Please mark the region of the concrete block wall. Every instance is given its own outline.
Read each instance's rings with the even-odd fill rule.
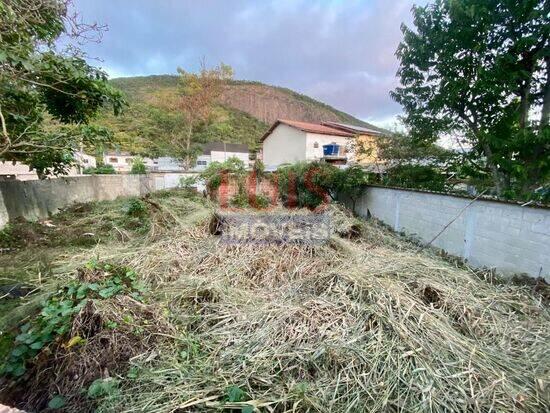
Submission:
[[[29,220],[43,219],[74,203],[102,200],[112,200],[122,196],[141,196],[149,192],[177,187],[181,176],[186,174],[169,174],[139,175],[91,175],[40,180],[20,181],[0,181],[0,229],[8,222],[18,217],[23,217]]]
[[[396,231],[405,233],[427,243],[431,241],[448,224],[455,219],[431,244],[453,255],[464,258],[473,266],[494,268],[502,274],[525,273],[533,277],[543,276],[550,283],[550,209],[532,207],[485,200],[477,200],[470,205],[471,199],[448,195],[377,187],[368,187],[363,195],[356,203],[356,212],[363,216],[371,215],[389,225]]]

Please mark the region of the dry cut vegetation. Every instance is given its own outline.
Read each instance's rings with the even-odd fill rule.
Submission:
[[[101,240],[92,247],[80,247],[69,256],[50,246],[52,272],[33,294],[21,300],[4,325],[6,356],[13,357],[12,341],[23,325],[44,318],[44,300],[51,305],[67,299],[69,285],[88,286],[78,302],[85,301],[69,315],[68,328],[53,338],[25,362],[25,371],[19,376],[3,374],[0,400],[32,411],[54,407],[67,411],[131,412],[191,412],[202,411],[321,412],[396,411],[437,412],[541,412],[550,404],[550,362],[547,356],[550,339],[550,312],[542,297],[528,287],[486,281],[484,274],[451,262],[395,236],[374,221],[360,222],[340,208],[329,208],[335,233],[324,245],[224,245],[211,232],[212,206],[179,192],[157,194],[145,200],[147,230]],[[12,261],[26,254],[25,249],[8,253]],[[32,382],[34,399],[24,389]]]

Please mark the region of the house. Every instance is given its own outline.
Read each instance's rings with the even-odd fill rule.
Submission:
[[[378,143],[381,138],[389,135],[389,132],[383,129],[372,127],[370,128],[335,122],[322,122],[323,125],[354,134],[356,138],[355,143],[362,146],[361,151],[356,151],[356,162],[365,165],[371,165],[379,163],[378,153],[379,149]]]
[[[145,165],[148,170],[152,170],[158,165],[158,161],[150,158],[142,157],[125,152],[115,152],[109,152],[103,154],[103,163],[106,165],[110,165],[114,168],[117,173],[130,173],[134,159],[138,157],[141,158]]]
[[[160,157],[152,159],[154,165],[149,169],[153,172],[180,172],[184,171],[184,167],[182,162],[176,158],[170,157],[164,156],[166,157]]]
[[[202,154],[197,158],[195,166],[192,170],[199,171],[204,170],[211,162],[223,162],[232,157],[235,157],[243,161],[247,168],[250,163],[250,155],[248,147],[246,144],[239,144],[220,142],[211,142],[204,145]]]
[[[273,169],[282,164],[303,161],[314,161],[323,160],[337,164],[344,164],[355,159],[351,145],[355,133],[326,125],[288,120],[277,120],[264,135],[261,139],[262,143],[262,158],[267,170]]]
[[[0,161],[0,179],[32,180],[40,179],[34,170],[30,170],[29,166],[20,162]],[[86,154],[82,152],[75,152],[74,154],[75,164],[70,168],[65,176],[77,176],[81,174],[84,168],[93,167],[97,166],[95,157]]]

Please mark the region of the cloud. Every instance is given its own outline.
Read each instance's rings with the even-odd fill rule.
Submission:
[[[400,25],[411,20],[411,0],[272,0],[260,1],[230,0],[158,0],[75,0],[75,6],[85,21],[95,21],[108,25],[109,29],[104,35],[102,43],[85,45],[85,49],[90,56],[101,58],[101,64],[112,76],[175,73],[178,66],[195,71],[203,57],[212,65],[222,61],[233,66],[237,78],[262,81],[266,83],[290,88],[313,97],[360,118],[372,120],[393,118],[401,109],[389,96],[389,92],[399,83],[395,76],[398,65],[394,53],[401,38]]]

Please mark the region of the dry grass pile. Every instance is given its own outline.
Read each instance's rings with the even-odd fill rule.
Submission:
[[[44,395],[69,394],[66,411],[80,411],[93,405],[101,412],[187,412],[219,410],[282,412],[410,411],[425,412],[541,412],[550,404],[550,362],[546,356],[550,340],[550,312],[540,295],[533,294],[529,287],[489,283],[468,267],[455,264],[399,238],[373,221],[359,221],[341,208],[325,210],[334,234],[326,243],[224,244],[212,229],[213,210],[192,200],[167,195],[144,200],[149,210],[149,229],[139,242],[95,246],[92,254],[135,270],[150,292],[147,306],[125,294],[87,304],[72,321],[69,337],[86,336],[86,342],[70,350],[60,345],[48,359],[58,361],[36,369],[36,386]],[[116,389],[99,394],[92,404],[85,400],[97,379],[116,379]],[[61,262],[65,269],[90,256],[90,251]],[[77,396],[79,387],[88,394]],[[275,216],[289,211],[272,211]],[[303,210],[291,214],[312,214]],[[56,380],[42,380],[45,375]]]
[[[174,326],[182,333],[173,353],[165,355],[152,364],[135,364],[140,370],[139,376],[126,382],[117,396],[104,399],[103,411],[156,412],[238,408],[247,411],[496,411],[542,411],[548,406],[550,363],[546,355],[550,338],[550,313],[539,297],[522,286],[489,284],[467,267],[457,267],[429,251],[419,252],[417,247],[399,239],[371,221],[358,227],[355,219],[339,210],[332,211],[336,236],[325,245],[223,245],[211,234],[207,223],[185,231],[178,230],[126,261],[156,287],[159,301],[168,302]]]

